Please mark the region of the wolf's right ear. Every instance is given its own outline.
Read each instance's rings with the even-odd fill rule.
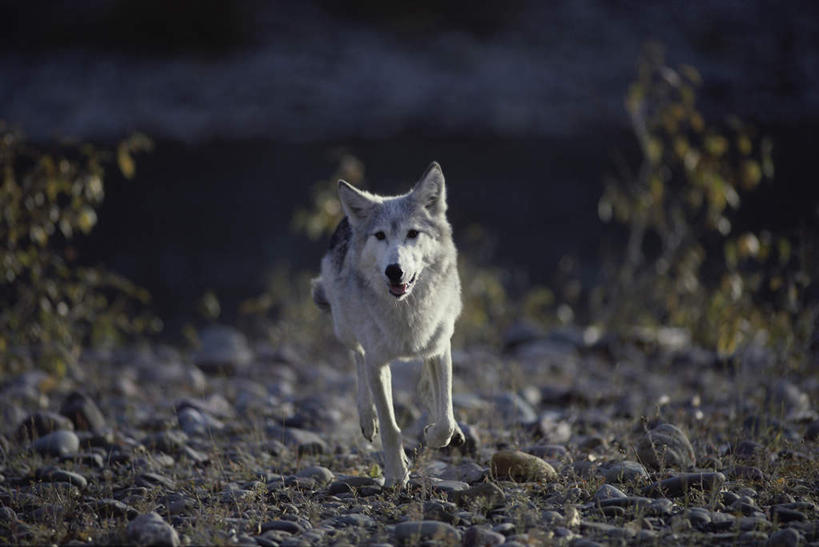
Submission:
[[[360,190],[343,180],[338,180],[338,192],[342,207],[351,224],[355,224],[364,219],[369,215],[376,203],[369,194]]]

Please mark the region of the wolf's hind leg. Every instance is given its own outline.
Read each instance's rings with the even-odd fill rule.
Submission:
[[[369,384],[369,379],[366,370],[365,356],[361,349],[357,349],[352,352],[353,359],[355,363],[357,376],[357,407],[359,416],[361,432],[365,439],[372,442],[378,429],[378,419],[372,397],[372,393]]]
[[[430,375],[431,389],[430,413],[432,422],[424,429],[425,440],[427,445],[434,448],[439,448],[447,446],[451,443],[455,446],[459,446],[465,442],[465,437],[455,421],[452,404],[452,367],[451,350],[448,345],[446,350],[440,355],[425,360],[424,367],[429,367],[426,372]]]
[[[389,364],[379,364],[367,363],[367,369],[373,398],[377,411],[380,425],[384,465],[385,487],[402,487],[407,484],[409,477],[407,462],[403,447],[401,432],[395,420],[392,395],[391,374]]]

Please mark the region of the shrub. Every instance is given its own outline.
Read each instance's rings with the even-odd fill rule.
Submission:
[[[696,92],[702,78],[694,68],[685,66],[675,70],[665,64],[661,49],[649,46],[639,66],[638,77],[627,92],[626,107],[643,157],[636,171],[622,165],[619,176],[608,181],[599,205],[599,217],[604,221],[615,221],[626,226],[628,237],[624,257],[614,277],[602,289],[600,315],[612,324],[645,326],[660,323],[688,328],[698,342],[727,356],[754,337],[761,337],[791,355],[802,354],[811,340],[817,309],[801,299],[811,281],[807,264],[816,259],[806,246],[798,254],[792,241],[768,232],[735,233],[733,221],[744,197],[762,183],[773,179],[772,143],[756,135],[753,129],[734,117],[721,126],[707,121],[696,105]]]
[[[149,299],[148,293],[121,276],[103,269],[80,266],[72,242],[77,235],[88,234],[96,225],[98,209],[104,198],[104,166],[111,155],[86,144],[64,144],[47,149],[38,148],[27,143],[19,132],[0,124],[0,301],[0,372],[30,364],[32,358],[39,366],[61,373],[78,358],[82,344],[108,344],[119,340],[123,335],[157,330],[161,326],[157,319],[141,311]],[[135,174],[132,153],[151,148],[150,140],[141,135],[135,135],[119,145],[116,155],[122,173],[129,178]]]

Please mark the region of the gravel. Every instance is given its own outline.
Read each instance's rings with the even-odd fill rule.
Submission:
[[[716,544],[800,545],[819,542],[816,477],[819,446],[810,431],[819,382],[793,380],[768,387],[738,385],[731,372],[708,360],[689,360],[685,368],[661,368],[662,356],[634,346],[626,352],[628,359],[590,352],[580,337],[531,334],[516,341],[510,355],[470,347],[455,354],[456,416],[471,444],[468,450],[422,448],[423,417],[409,377],[395,393],[396,403],[406,409],[404,433],[412,478],[407,490],[384,489],[378,441],[369,444],[360,435],[354,400],[355,382],[352,367],[329,351],[314,361],[298,361],[304,350],[288,352],[288,361],[255,362],[252,351],[238,342],[235,374],[209,374],[204,385],[183,374],[140,373],[150,366],[186,369],[194,357],[160,348],[132,350],[93,360],[83,377],[46,380],[44,375],[27,373],[0,383],[0,400],[16,406],[17,421],[0,428],[0,543],[54,544],[79,540],[100,544],[238,544],[242,545],[407,544],[422,542],[463,545]],[[627,398],[630,408],[653,409],[648,416],[622,412],[621,402]],[[508,369],[527,378],[525,387],[516,384]],[[123,390],[123,378],[140,378],[139,384]],[[778,417],[768,412],[773,403],[783,408]],[[478,362],[481,375],[468,370]],[[683,362],[672,353],[668,362]]]

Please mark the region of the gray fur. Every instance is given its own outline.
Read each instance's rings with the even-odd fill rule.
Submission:
[[[457,255],[450,226],[446,218],[446,193],[443,173],[438,163],[432,163],[410,193],[392,197],[375,195],[357,189],[339,180],[339,196],[347,216],[339,225],[331,240],[330,248],[322,261],[321,276],[314,281],[313,298],[325,310],[329,306],[337,338],[352,350],[357,368],[359,413],[363,435],[371,441],[379,426],[384,451],[385,477],[389,485],[405,485],[408,479],[407,464],[393,410],[389,365],[394,360],[422,359],[432,387],[428,402],[433,422],[425,431],[427,445],[438,446],[462,442],[463,436],[454,420],[451,399],[452,370],[450,340],[461,308],[460,285],[457,268]],[[386,266],[398,265],[403,273],[400,283],[392,283],[385,275]],[[418,236],[410,239],[409,230],[418,230]]]

